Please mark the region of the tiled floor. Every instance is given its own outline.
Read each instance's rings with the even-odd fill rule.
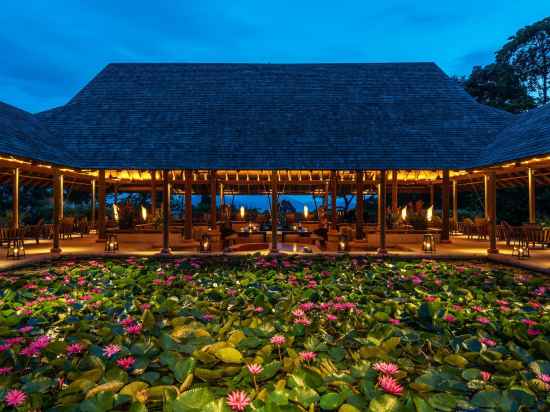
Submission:
[[[469,240],[461,236],[454,236],[451,243],[438,245],[435,255],[428,255],[422,252],[420,245],[408,244],[401,250],[389,250],[390,256],[451,258],[456,259],[485,258],[506,264],[516,265],[550,274],[550,249],[531,249],[531,258],[520,260],[512,256],[512,250],[502,242],[497,243],[500,253],[496,255],[487,255],[488,241]],[[18,260],[6,259],[6,248],[0,250],[0,270],[5,270],[11,267],[37,262],[50,259],[51,241],[41,241],[38,246],[34,242],[26,241],[26,257]],[[104,255],[104,244],[96,242],[96,236],[81,238],[76,238],[69,240],[61,240],[62,255],[79,256]],[[157,254],[160,250],[152,248],[149,242],[140,243],[136,242],[127,243],[121,242],[119,255],[130,255],[151,256]],[[291,252],[293,248],[288,245],[281,245],[281,250]],[[191,252],[174,252],[175,257],[187,255]],[[368,252],[370,256],[376,252]],[[161,240],[159,235],[159,245]]]

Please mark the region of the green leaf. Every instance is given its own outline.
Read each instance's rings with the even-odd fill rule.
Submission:
[[[483,408],[497,408],[501,401],[501,392],[497,391],[491,391],[487,390],[485,391],[481,391],[475,394],[471,401],[472,405],[477,406]]]
[[[432,407],[438,410],[449,412],[455,411],[457,405],[457,401],[455,397],[449,394],[445,393],[438,393],[429,397],[428,402]]]
[[[227,404],[225,398],[219,398],[215,400],[213,400],[208,403],[202,408],[201,412],[231,412],[231,410]]]
[[[369,407],[369,411],[374,412],[397,412],[401,408],[401,404],[397,398],[391,395],[387,394],[382,394],[371,400]]]
[[[243,362],[243,357],[241,353],[234,348],[227,347],[225,348],[221,348],[215,351],[214,355],[223,362],[225,363],[238,364]]]
[[[91,398],[87,399],[80,404],[80,410],[83,412],[107,412],[113,408],[114,398],[113,393],[109,392],[103,392],[98,394]]]
[[[342,404],[343,400],[340,394],[334,392],[330,392],[325,394],[320,398],[320,405],[323,410],[334,410],[340,406]]]
[[[196,362],[192,356],[184,360],[178,360],[171,368],[174,373],[175,378],[180,382],[183,382],[187,375],[192,372],[195,366]]]

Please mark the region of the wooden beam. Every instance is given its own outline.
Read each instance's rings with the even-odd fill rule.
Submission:
[[[487,203],[486,201],[488,207],[487,211],[488,213],[487,217],[489,226],[489,249],[486,251],[490,254],[498,253],[496,241],[496,174],[494,171],[490,171],[486,176],[486,185]]]
[[[95,179],[90,183],[92,183],[91,204],[91,227],[95,229],[96,223],[96,183]]]
[[[210,194],[211,198],[210,217],[210,225],[213,231],[217,229],[217,202],[216,204],[217,197],[217,188],[216,171],[212,170],[210,173]]]
[[[337,179],[337,175],[335,170],[331,170],[331,205],[332,209],[331,213],[332,213],[331,217],[332,230],[336,230],[337,226],[337,186],[338,184]]]
[[[152,178],[151,179],[151,214],[153,218],[156,216],[157,200],[156,176],[156,170],[152,170],[151,173]]]
[[[380,230],[379,235],[379,247],[377,253],[380,255],[387,255],[386,244],[386,189],[386,170],[381,170],[380,173],[379,196],[378,194],[379,201],[378,205],[379,213],[379,226]]]
[[[534,178],[535,173],[533,169],[529,168],[528,171],[528,199],[529,219],[529,223],[533,224],[536,223],[536,199],[535,180],[535,176]]]
[[[163,187],[162,185],[163,193],[163,245],[162,249],[160,253],[163,257],[171,254],[169,243],[169,216],[170,210],[169,206],[170,202],[169,187],[169,170],[162,170],[163,183]]]
[[[52,247],[50,251],[52,254],[56,255],[61,253],[60,242],[60,221],[62,202],[61,203],[62,193],[62,189],[61,174],[56,170],[53,177],[54,196],[53,219],[53,242]]]
[[[192,220],[192,187],[193,175],[192,170],[186,168],[185,173],[185,209],[184,232],[184,236],[186,240],[191,240],[193,231]]]
[[[449,170],[443,170],[442,195],[442,228],[440,238],[440,242],[450,242],[450,224],[449,217],[450,219],[449,206],[449,195],[450,189]]]
[[[363,239],[364,237],[363,229],[364,207],[364,194],[363,196],[364,188],[363,173],[360,171],[356,171],[356,239]]]
[[[452,196],[453,208],[453,221],[455,226],[455,228],[458,223],[458,185],[456,181],[452,181]]]
[[[12,195],[12,226],[14,229],[18,229],[20,225],[20,168],[13,168]]]
[[[395,212],[399,209],[398,202],[398,171],[393,169],[392,174],[392,199],[391,208],[393,212]]]
[[[106,195],[105,174],[105,170],[99,170],[98,189],[98,200],[99,204],[98,215],[98,239],[104,241],[106,238],[106,206],[105,199]]]

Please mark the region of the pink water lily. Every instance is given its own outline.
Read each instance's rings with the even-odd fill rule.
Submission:
[[[1,367],[0,370],[0,376],[4,376],[8,375],[13,371],[13,367]]]
[[[307,362],[311,361],[315,359],[317,355],[315,352],[309,351],[304,351],[299,353],[301,359]]]
[[[226,401],[231,410],[235,411],[240,412],[244,411],[247,406],[251,403],[251,400],[246,392],[238,390],[236,390],[227,395]]]
[[[390,362],[377,362],[373,364],[372,368],[377,371],[385,375],[394,375],[398,373],[399,371],[399,367],[397,364]]]
[[[119,359],[116,361],[117,365],[124,369],[128,370],[129,369],[134,365],[135,361],[136,361],[134,357],[130,356],[127,357]]]
[[[74,344],[69,344],[66,349],[68,356],[78,354],[84,351],[84,346],[80,343],[72,343]]]
[[[537,336],[541,334],[542,332],[542,330],[531,328],[530,327],[527,331],[527,334],[530,336]]]
[[[263,371],[263,367],[259,364],[252,363],[254,364],[247,364],[247,368],[249,372],[253,375],[257,375],[261,373]]]
[[[447,314],[443,316],[443,320],[448,321],[446,322],[452,323],[456,321],[456,317],[450,314]]]
[[[403,385],[402,387],[394,377],[383,375],[378,377],[377,386],[379,387],[385,392],[392,395],[401,396],[404,390]]]
[[[286,339],[284,336],[280,335],[274,335],[270,340],[270,342],[276,346],[281,346],[286,343]]]
[[[6,394],[4,398],[5,403],[7,406],[14,407],[18,407],[24,404],[27,398],[27,397],[26,393],[18,389],[10,389]]]
[[[490,322],[491,322],[489,318],[481,316],[480,316],[476,318],[477,321],[482,324],[490,324]]]
[[[486,371],[481,371],[480,374],[481,377],[484,382],[488,382],[490,379],[492,375],[490,372]]]
[[[492,339],[483,337],[479,339],[481,343],[489,347],[491,347],[496,346],[497,342]]]
[[[109,358],[113,357],[115,355],[120,352],[121,348],[119,345],[113,344],[109,344],[103,348],[103,355]]]

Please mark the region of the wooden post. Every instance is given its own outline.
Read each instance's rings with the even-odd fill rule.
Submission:
[[[536,192],[535,188],[536,184],[535,178],[534,176],[535,172],[532,168],[528,168],[528,195],[529,201],[528,199],[529,215],[529,223],[534,224],[536,223]]]
[[[457,180],[453,180],[452,185],[452,197],[453,207],[452,205],[453,211],[453,227],[456,228],[458,224],[458,184]]]
[[[382,207],[381,189],[381,185],[379,182],[377,185],[377,226],[378,230],[380,230],[382,218],[383,218]]]
[[[399,207],[398,202],[398,171],[396,170],[392,170],[392,208],[391,206],[392,211],[396,212],[397,211]]]
[[[114,204],[117,205],[118,205],[118,185],[116,184],[114,184]]]
[[[329,193],[330,187],[329,189],[330,183],[327,181],[325,184],[324,196],[323,201],[323,206],[325,210],[325,213],[328,213],[328,201]]]
[[[486,180],[488,212],[489,238],[489,248],[486,253],[493,254],[499,253],[498,252],[496,240],[496,171],[490,171],[486,176]]]
[[[332,170],[331,173],[331,205],[332,209],[331,222],[331,226],[332,224],[331,230],[336,231],[337,229],[337,224],[338,220],[337,213],[337,174],[335,170]]]
[[[170,202],[169,187],[169,170],[162,170],[163,184],[163,241],[163,246],[160,254],[164,256],[170,255],[171,251],[169,245],[169,206]]]
[[[442,195],[442,227],[440,241],[443,243],[450,243],[450,202],[449,196],[450,189],[449,170],[443,170]]]
[[[152,170],[151,173],[151,212],[152,218],[154,218],[156,214],[157,200],[156,179],[156,170]]]
[[[216,170],[210,170],[210,190],[211,200],[210,221],[210,225],[213,231],[217,229],[217,203],[216,205],[217,191]]]
[[[101,169],[103,170],[99,170],[98,185],[98,200],[99,204],[98,215],[98,240],[103,241],[106,239],[106,208],[105,199],[106,195],[105,178],[105,170]]]
[[[277,238],[278,216],[278,176],[276,170],[272,170],[271,182],[272,190],[271,214],[272,226],[271,252],[275,253],[278,251],[277,244]]]
[[[364,238],[363,220],[364,214],[364,192],[363,171],[356,171],[355,175],[356,177],[356,238],[360,240]]]
[[[61,173],[60,178],[60,201],[59,218],[61,222],[64,218],[64,177]]]
[[[430,186],[430,206],[434,206],[435,198],[435,186],[436,185],[432,184]]]
[[[92,179],[91,183],[92,187],[91,202],[91,227],[95,229],[96,223],[96,180]]]
[[[53,177],[54,198],[53,217],[53,243],[52,247],[50,251],[53,254],[57,254],[61,253],[60,242],[60,210],[62,206],[61,200],[62,194],[61,175],[57,169],[55,169]]]
[[[186,240],[191,240],[193,232],[192,219],[192,170],[186,168],[185,173],[185,211],[184,234]]]
[[[380,170],[380,176],[379,191],[378,195],[379,199],[379,219],[380,235],[378,253],[380,255],[387,255],[386,244],[386,190],[386,170]]]
[[[12,225],[13,229],[18,229],[20,225],[20,212],[19,214],[20,208],[20,169],[16,167],[13,171],[12,199]]]
[[[484,177],[484,215],[485,219],[488,219],[489,210],[488,201],[489,194],[488,193],[488,177],[486,174]]]

